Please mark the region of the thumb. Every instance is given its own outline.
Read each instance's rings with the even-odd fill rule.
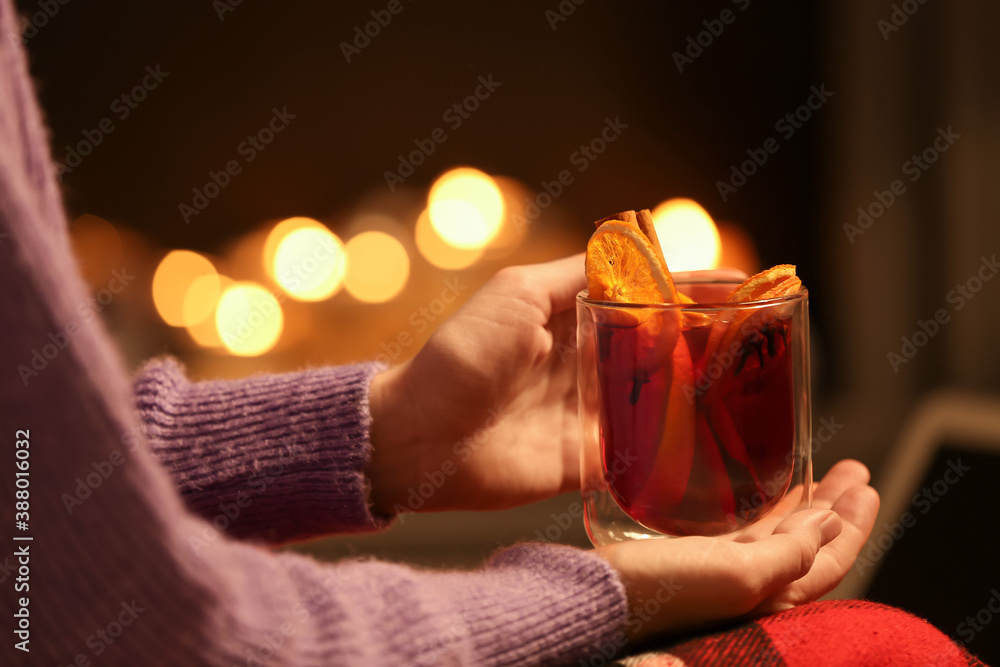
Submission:
[[[508,267],[497,274],[492,286],[507,293],[515,293],[539,308],[546,321],[555,314],[573,307],[577,293],[586,287],[585,262],[585,253],[579,253],[568,257],[550,262],[531,265]]]
[[[542,264],[536,265],[532,268],[537,271],[537,275],[547,289],[551,305],[552,313],[557,313],[572,307],[577,294],[586,287],[585,262],[585,253],[579,253],[569,257]]]

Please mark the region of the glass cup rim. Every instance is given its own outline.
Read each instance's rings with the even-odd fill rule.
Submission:
[[[636,310],[642,309],[701,311],[725,311],[764,308],[781,304],[794,303],[808,300],[808,289],[803,285],[798,292],[788,295],[766,299],[732,302],[666,303],[632,303],[616,302],[592,299],[587,296],[588,290],[583,288],[576,296],[577,303],[593,308]],[[674,285],[727,285],[740,286],[740,282],[729,280],[677,280]]]

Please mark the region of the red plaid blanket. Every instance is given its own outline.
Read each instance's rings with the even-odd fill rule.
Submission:
[[[622,667],[718,667],[734,665],[751,665],[765,667],[812,667],[830,665],[857,667],[911,666],[944,667],[986,666],[980,661],[924,620],[896,608],[861,600],[839,600],[811,603],[734,628],[697,637],[675,645],[664,651],[650,652],[630,657],[613,664]]]

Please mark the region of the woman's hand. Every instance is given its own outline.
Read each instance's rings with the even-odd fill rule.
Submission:
[[[724,620],[760,616],[812,601],[833,589],[846,574],[870,534],[880,505],[877,492],[868,485],[869,471],[858,461],[846,460],[836,464],[814,489],[813,509],[793,511],[798,494],[792,493],[760,522],[732,535],[712,538],[696,537],[619,543],[596,550],[619,572],[628,593],[629,609],[642,609],[650,599],[659,603],[645,607],[658,609],[650,616],[632,617],[626,627],[631,639],[641,640],[659,634],[691,630]]]
[[[501,509],[531,502],[579,487],[580,428],[577,415],[575,295],[586,286],[583,254],[550,263],[502,269],[433,334],[414,359],[374,377],[371,388],[373,458],[369,468],[374,509],[379,512]]]

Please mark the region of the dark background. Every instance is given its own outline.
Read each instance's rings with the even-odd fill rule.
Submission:
[[[398,156],[442,126],[449,137],[407,183],[424,187],[449,166],[469,163],[488,172],[514,176],[536,190],[570,166],[570,155],[601,132],[605,117],[618,117],[630,127],[558,199],[562,224],[584,247],[591,221],[619,209],[650,207],[671,196],[694,197],[717,219],[739,222],[752,234],[764,264],[797,263],[814,294],[814,314],[822,321],[824,283],[817,267],[817,184],[823,173],[817,149],[826,115],[822,109],[787,141],[774,130],[775,121],[805,102],[812,86],[823,83],[815,3],[728,3],[586,2],[578,7],[553,30],[545,13],[558,3],[403,2],[403,10],[348,64],[339,46],[386,4],[297,2],[266,5],[244,2],[220,18],[211,3],[69,3],[27,44],[52,132],[56,160],[108,115],[117,127],[62,183],[71,217],[87,212],[139,230],[162,246],[214,251],[262,220],[301,214],[323,219],[385,184],[383,172],[397,169]],[[177,209],[229,159],[238,158],[237,145],[268,122],[272,107],[287,108],[296,120],[200,214],[186,225]],[[772,135],[781,149],[725,203],[714,184]],[[442,122],[442,112],[474,91],[478,75],[491,75],[503,85],[455,131]],[[159,66],[170,75],[123,121],[110,112],[110,102],[142,80],[146,65]],[[727,8],[736,18],[681,74],[672,57]]]
[[[533,187],[567,167],[569,153],[598,134],[605,116],[620,116],[630,129],[559,202],[587,223],[611,210],[650,205],[675,194],[696,198],[717,218],[740,221],[750,229],[767,259],[807,260],[816,218],[817,139],[822,129],[822,113],[795,134],[743,189],[723,204],[714,185],[744,153],[775,134],[774,121],[806,101],[810,85],[822,83],[814,3],[751,3],[745,12],[729,3],[605,3],[589,1],[551,30],[543,3],[404,2],[403,9],[348,65],[339,46],[383,4],[282,2],[280,7],[243,2],[220,21],[210,3],[69,3],[29,42],[33,72],[42,83],[41,96],[52,128],[55,158],[109,112],[110,102],[142,79],[144,66],[158,64],[171,74],[65,182],[69,208],[120,218],[166,245],[211,250],[256,220],[298,213],[322,217],[383,180],[383,171],[396,168],[397,155],[441,125],[442,111],[473,92],[477,76],[491,74],[503,85],[418,170],[412,181],[423,186],[453,164],[471,162],[490,172],[515,175]],[[235,153],[240,140],[263,125],[276,105],[298,115],[290,129],[191,226],[178,219],[177,204]],[[681,74],[670,56],[727,7],[737,19]]]

